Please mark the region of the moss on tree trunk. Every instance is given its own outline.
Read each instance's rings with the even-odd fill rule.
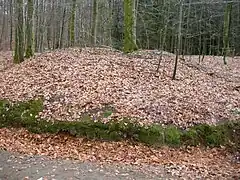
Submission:
[[[133,0],[124,0],[124,52],[127,53],[132,52],[137,49],[137,48],[134,37],[134,33],[133,29],[135,20],[134,19],[134,12],[133,8],[136,6],[132,3],[136,2]]]
[[[33,23],[33,0],[28,0],[27,5],[27,20],[26,25],[27,23],[26,32],[27,39],[26,46],[26,53],[25,57],[28,58],[29,58],[34,55],[33,50],[33,35],[32,31]]]
[[[72,9],[69,28],[70,37],[69,35],[70,41],[70,46],[74,46],[75,42],[75,24],[76,8],[76,0],[72,0]]]
[[[16,11],[15,15],[16,19],[15,34],[15,42],[14,63],[20,63],[24,61],[24,39],[23,22],[23,0],[16,0]]]

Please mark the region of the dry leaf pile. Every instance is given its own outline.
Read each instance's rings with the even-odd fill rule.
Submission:
[[[201,65],[188,60],[186,62],[180,61],[177,74],[177,80],[173,81],[171,79],[174,62],[174,56],[171,54],[163,54],[163,58],[161,62],[160,71],[156,73],[159,55],[156,53],[150,56],[151,52],[140,51],[138,55],[123,55],[122,53],[104,48],[86,48],[82,49],[70,49],[44,53],[22,63],[0,72],[0,99],[8,99],[12,101],[27,100],[41,96],[44,96],[44,111],[39,115],[43,118],[48,119],[73,121],[78,119],[84,112],[92,109],[99,108],[107,104],[112,105],[116,111],[111,116],[118,117],[128,116],[138,118],[143,123],[150,123],[154,122],[166,124],[172,123],[184,127],[190,126],[199,123],[204,123],[213,124],[219,121],[239,119],[239,113],[233,113],[232,110],[239,111],[240,107],[240,81],[238,77],[240,76],[240,64],[239,59],[229,60],[229,66],[223,66],[220,57],[213,60],[207,57]]]
[[[64,158],[77,159],[83,161],[87,161],[111,164],[140,165],[142,166],[147,165],[157,165],[163,165],[166,170],[174,176],[183,177],[191,177],[191,179],[202,178],[235,178],[240,177],[240,163],[234,161],[234,157],[223,149],[218,148],[210,149],[204,149],[197,147],[178,149],[173,149],[165,147],[158,149],[151,148],[138,144],[130,144],[126,142],[110,142],[88,141],[80,138],[76,138],[64,135],[53,135],[43,134],[45,135],[32,134],[25,130],[21,129],[4,129],[6,128],[0,130],[0,149],[3,148],[8,151],[12,151],[34,155],[46,155],[55,158]]]

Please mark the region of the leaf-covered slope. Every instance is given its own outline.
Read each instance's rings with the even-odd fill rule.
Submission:
[[[168,56],[164,55],[159,72],[156,77],[156,71],[159,55],[155,55],[147,59],[143,56],[129,56],[109,50],[101,48],[90,49],[89,47],[84,49],[70,49],[41,54],[33,59],[7,69],[0,73],[0,99],[7,99],[13,101],[28,100],[40,96],[44,96],[44,110],[41,114],[41,117],[46,119],[65,120],[73,121],[79,118],[83,112],[109,104],[114,107],[115,111],[111,116],[119,117],[124,116],[137,117],[144,123],[154,122],[167,123],[173,123],[177,125],[185,127],[198,123],[207,123],[211,124],[219,121],[239,118],[240,100],[240,91],[236,88],[239,84],[235,77],[234,82],[229,82],[227,78],[216,77],[204,71],[186,65],[186,63],[179,63],[178,80],[172,82],[171,77],[174,56]],[[234,74],[238,73],[234,67],[239,66],[237,61],[233,61],[229,63],[228,69],[221,66],[219,60],[214,60],[215,65],[212,69],[216,68],[220,72],[225,72],[232,71],[231,66],[234,70]],[[205,60],[210,64],[214,61]]]

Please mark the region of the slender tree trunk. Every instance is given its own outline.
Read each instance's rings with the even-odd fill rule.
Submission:
[[[13,5],[12,1],[14,0],[10,0],[10,43],[9,41],[10,47],[11,52],[13,48],[12,49],[13,35],[13,17],[12,19],[13,15]]]
[[[72,0],[72,9],[70,21],[70,28],[69,26],[70,30],[70,46],[74,46],[75,42],[75,24],[76,8],[76,0]]]
[[[62,24],[60,38],[60,48],[64,47],[63,46],[63,37],[64,31],[65,21],[66,11],[66,7],[64,7],[62,20]]]
[[[47,6],[48,11],[50,11],[50,12],[48,12],[50,17],[48,18],[47,23],[47,38],[46,36],[47,40],[47,46],[48,50],[52,49],[54,47],[51,45],[52,37],[52,32],[51,25],[53,21],[53,17],[54,19],[53,15],[50,15],[53,13],[50,14],[51,11],[52,13],[53,12],[54,2],[53,0],[52,3],[50,1],[49,2],[48,8]],[[50,6],[50,2],[51,4]]]
[[[201,28],[202,25],[201,20],[202,22],[203,11],[203,7],[201,10],[200,16],[200,20],[199,29],[198,29],[200,33],[199,39],[199,43],[198,47],[199,51],[198,54],[199,52],[199,63],[201,63],[201,56],[203,47],[202,44],[202,26]]]
[[[159,58],[158,60],[157,73],[159,72],[160,66],[162,60],[163,52],[165,49],[165,45],[167,33],[168,26],[168,22],[166,23],[165,24],[165,20],[164,21],[164,27],[162,35],[161,34],[162,38],[161,36],[162,41],[160,45],[160,49],[161,53]],[[167,17],[169,16],[169,12],[170,2],[167,9]],[[163,20],[164,19],[166,19],[166,18],[165,14],[164,16]],[[163,6],[165,6],[165,1],[162,3],[164,3]]]
[[[39,0],[36,0],[35,5],[36,9],[35,7],[35,15],[34,20],[35,18],[35,22],[34,25],[35,23],[34,29],[35,27],[34,35],[35,39],[34,37],[34,48],[35,50],[33,51],[38,52],[39,52],[39,46],[38,41],[39,43],[38,39],[39,41],[38,35],[39,37],[39,15],[40,17],[39,10]]]
[[[181,0],[180,5],[179,20],[178,35],[177,42],[177,46],[176,55],[174,69],[172,79],[175,80],[176,78],[177,66],[178,62],[178,58],[181,47],[182,31],[182,24],[183,8],[183,1]]]
[[[113,4],[112,6],[113,0],[109,0],[108,5],[109,11],[109,15],[108,19],[109,17],[108,32],[109,37],[108,44],[110,46],[112,46],[112,33],[113,19]]]
[[[55,25],[53,30],[54,32],[54,43],[53,45],[54,49],[58,49],[60,46],[60,41],[61,25],[61,20],[60,15],[62,7],[61,0],[59,1],[57,1],[55,11],[56,18],[55,19]]]
[[[170,46],[171,52],[173,52],[174,54],[175,50],[175,41],[176,37],[175,39],[175,34],[173,30],[172,31],[170,36],[171,38]]]
[[[45,1],[43,0],[41,0],[39,6],[40,6],[39,13],[40,11],[39,26],[39,32],[38,36],[39,40],[38,41],[39,47],[39,51],[42,52],[43,52],[44,44],[44,35],[45,19],[45,15],[44,17],[45,11]]]
[[[202,52],[202,56],[201,61],[202,63],[207,52],[205,51],[207,51],[206,46],[207,48],[207,40],[205,36],[204,39]]]
[[[26,58],[29,58],[34,55],[32,47],[33,37],[32,31],[33,21],[33,0],[28,0],[27,5],[27,20],[26,25],[27,23],[26,32],[27,39],[26,44]]]
[[[133,41],[136,46],[137,46],[137,30],[136,32],[137,28],[137,14],[138,4],[138,0],[133,0],[133,28],[132,26],[133,32]]]
[[[227,63],[226,58],[228,50],[229,50],[229,35],[230,27],[231,15],[232,7],[232,3],[231,3],[227,4],[227,5],[225,9],[224,18],[224,26],[223,41],[223,47],[224,45],[223,52],[223,59],[225,66]]]
[[[32,45],[32,49],[34,53],[35,51],[35,39],[36,25],[36,18],[35,20],[36,16],[36,10],[34,9],[38,8],[36,6],[36,0],[34,0],[33,3],[33,10],[32,25],[32,38],[33,36]]]
[[[220,56],[221,54],[221,47],[220,49],[221,45],[221,36],[219,34],[218,39],[217,45],[218,43],[217,48],[217,56]]]
[[[188,43],[188,39],[189,25],[189,21],[191,9],[191,0],[189,2],[188,10],[187,23],[187,29],[186,34],[187,34],[184,40],[184,50],[182,56],[183,60],[184,59],[184,55],[187,54],[189,54],[189,50],[187,45]]]
[[[24,39],[23,22],[23,0],[16,0],[16,8],[15,6],[16,11],[15,15],[16,19],[15,36],[15,46],[14,59],[14,63],[20,63],[24,61]]]
[[[55,49],[56,39],[56,25],[57,27],[56,19],[57,15],[56,14],[56,8],[58,1],[52,1],[52,10],[51,14],[52,16],[52,20],[50,21],[51,37],[52,41],[51,45],[52,49]]]
[[[91,44],[94,46],[96,46],[97,40],[97,27],[98,11],[98,2],[97,0],[93,0],[92,19],[91,35]]]
[[[2,43],[4,38],[5,39],[4,37],[6,24],[5,25],[6,19],[6,14],[5,13],[6,9],[6,5],[5,1],[4,1],[1,8],[3,9],[4,13],[3,13],[2,28],[0,39],[0,46]]]

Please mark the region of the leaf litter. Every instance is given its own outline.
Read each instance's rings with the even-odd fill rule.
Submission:
[[[9,67],[0,73],[0,99],[7,99],[13,101],[21,101],[39,97],[44,97],[44,109],[39,116],[44,119],[51,120],[60,120],[75,121],[79,119],[84,113],[93,109],[100,109],[107,104],[112,106],[115,110],[108,119],[113,118],[130,117],[138,119],[140,123],[149,123],[174,124],[182,127],[186,127],[201,123],[215,124],[220,121],[233,120],[239,119],[239,113],[232,113],[233,110],[240,109],[240,92],[238,87],[240,86],[240,67],[239,59],[229,59],[228,67],[223,65],[221,57],[212,58],[207,56],[201,64],[197,64],[197,57],[186,57],[186,61],[180,61],[177,73],[177,80],[173,81],[171,79],[174,62],[174,55],[170,53],[164,52],[159,72],[156,72],[159,57],[159,53],[152,51],[139,51],[130,55],[126,55],[120,52],[105,48],[71,48],[73,49],[58,50],[41,54],[20,64]]]
[[[89,48],[79,49],[75,48],[44,53],[37,56],[18,65],[11,64],[10,52],[4,56],[8,63],[2,64],[0,74],[0,99],[7,99],[13,101],[29,100],[40,97],[44,97],[44,111],[39,114],[41,118],[52,120],[67,120],[71,121],[78,120],[81,115],[94,109],[100,109],[107,104],[115,109],[109,118],[128,116],[136,118],[143,123],[175,124],[179,126],[186,127],[201,123],[215,124],[219,121],[239,119],[239,113],[231,113],[240,109],[239,76],[240,63],[238,58],[230,58],[228,66],[223,66],[221,57],[207,57],[199,65],[197,56],[185,57],[185,61],[180,60],[176,81],[171,80],[174,58],[174,54],[164,53],[159,72],[156,72],[159,57],[159,53],[144,50],[130,55],[125,55],[119,52],[103,48]],[[205,149],[197,147],[175,149],[164,147],[160,149],[149,148],[140,144],[134,144],[127,142],[109,142],[91,141],[59,134],[55,135],[43,134],[32,134],[22,129],[10,129],[2,128],[0,132],[0,149],[35,155],[45,155],[54,158],[67,158],[106,164],[127,164],[141,167],[151,165],[151,168],[143,169],[157,175],[160,171],[156,168],[163,164],[167,172],[174,176],[192,179],[197,178],[233,178],[237,179],[240,175],[239,157],[234,157],[223,148]]]

